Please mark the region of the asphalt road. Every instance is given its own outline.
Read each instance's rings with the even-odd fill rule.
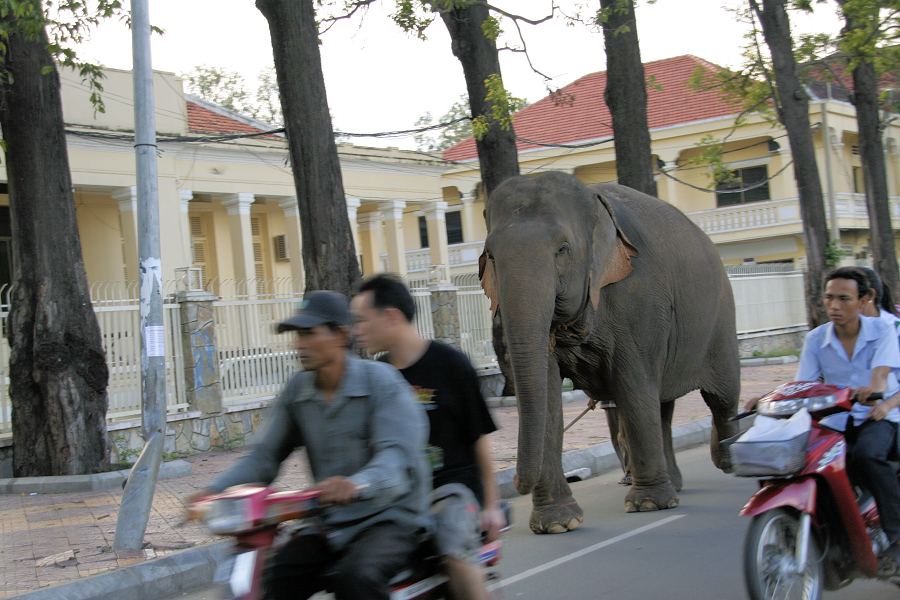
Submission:
[[[572,485],[575,495],[585,512],[585,521],[581,529],[561,535],[536,536],[528,530],[527,521],[530,511],[530,497],[514,501],[516,525],[505,537],[504,556],[499,567],[502,590],[498,597],[510,600],[581,600],[599,598],[622,600],[746,600],[741,565],[741,548],[749,520],[738,516],[739,510],[756,489],[755,482],[723,474],[713,467],[706,446],[678,453],[685,484],[679,508],[652,513],[626,514],[622,505],[626,488],[615,484],[620,474],[611,473]],[[900,598],[900,590],[883,582],[860,580],[837,592],[825,592],[822,600],[895,600]],[[214,600],[210,591],[178,597],[184,600]]]

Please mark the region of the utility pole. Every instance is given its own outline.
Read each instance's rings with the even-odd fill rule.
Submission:
[[[145,444],[141,454],[130,472],[120,508],[113,547],[117,551],[137,551],[141,549],[156,485],[165,435],[166,419],[165,338],[161,289],[161,258],[159,231],[158,185],[155,125],[148,0],[132,0],[133,67],[135,119],[135,143],[137,178],[138,229],[140,292],[142,431]]]

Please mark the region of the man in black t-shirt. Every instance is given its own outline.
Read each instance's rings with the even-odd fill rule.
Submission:
[[[445,343],[421,338],[414,327],[415,303],[404,283],[394,275],[381,274],[365,279],[350,306],[356,320],[354,332],[360,345],[373,354],[387,352],[381,359],[397,368],[414,389],[429,418],[430,430],[428,453],[433,469],[433,508],[436,543],[444,559],[454,597],[463,600],[482,600],[488,598],[484,585],[484,574],[477,561],[482,529],[486,531],[489,541],[495,539],[504,523],[498,504],[499,493],[494,476],[488,434],[497,430],[481,394],[478,377],[466,356]]]

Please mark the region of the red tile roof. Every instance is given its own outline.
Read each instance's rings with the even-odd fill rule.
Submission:
[[[516,114],[513,125],[517,137],[544,143],[574,143],[612,136],[611,116],[604,100],[604,93],[607,79],[604,71],[587,75],[561,89],[562,97],[575,96],[571,105],[556,105],[553,98],[549,96],[524,108]],[[694,56],[686,55],[647,63],[644,66],[646,78],[655,84],[648,87],[648,122],[651,130],[659,128],[735,114],[739,111],[732,105],[723,101],[717,91],[694,91],[689,85],[689,79],[698,66],[714,71],[720,67]],[[443,157],[450,162],[478,158],[474,138],[470,137],[445,151]],[[519,140],[517,146],[519,152],[541,146]]]
[[[188,129],[192,132],[215,133],[221,134],[242,133],[258,133],[266,130],[257,128],[247,124],[212,111],[188,100],[187,101]]]

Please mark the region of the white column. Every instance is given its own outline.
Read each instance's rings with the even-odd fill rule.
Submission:
[[[304,289],[303,284],[304,272],[302,250],[302,234],[300,224],[299,209],[296,197],[285,197],[278,200],[278,205],[283,211],[286,223],[287,234],[287,243],[291,275],[297,285],[297,289]]]
[[[463,207],[461,211],[461,216],[463,232],[463,240],[466,242],[471,242],[476,241],[475,224],[476,215],[473,213],[475,212],[474,205],[476,198],[472,197],[462,197],[461,200]]]
[[[431,262],[432,266],[442,265],[445,269],[441,276],[441,282],[449,277],[449,256],[446,229],[446,214],[448,203],[440,201],[424,204],[422,208],[426,219]]]
[[[773,197],[773,199],[799,198],[796,182],[792,168],[784,170],[779,176],[782,192],[780,198]],[[790,146],[787,145],[787,140],[784,140],[785,145],[779,148],[778,152],[781,158],[781,163],[778,169],[782,169],[793,159]],[[771,167],[773,172],[768,173],[770,177],[774,174],[775,168]],[[773,186],[770,185],[770,191]]]
[[[221,201],[222,206],[226,207],[230,226],[230,234],[234,265],[234,273],[235,279],[244,280],[255,278],[255,264],[253,250],[252,234],[250,218],[250,206],[255,200],[254,195],[250,193],[238,193],[225,196]]]
[[[193,198],[193,190],[179,190],[180,199],[181,227],[181,231],[183,266],[192,266],[191,240],[191,233],[189,210],[189,203]]]
[[[385,224],[385,241],[389,262],[390,271],[402,276],[406,275],[408,271],[404,236],[402,228],[403,210],[407,204],[403,201],[385,201],[378,204],[379,210],[383,216]]]
[[[137,204],[136,185],[113,190],[112,197],[118,203],[121,219],[121,230],[123,242],[125,263],[124,268],[126,281],[131,282],[138,281],[139,260],[138,249]]]
[[[668,175],[662,175],[662,177],[665,181],[667,200],[669,204],[683,210],[683,208],[678,205],[678,183],[676,180],[677,176],[677,165],[673,164],[670,166],[665,166],[661,169]]]
[[[357,257],[359,257],[361,253],[360,243],[358,230],[357,213],[362,201],[358,198],[346,198],[345,202],[348,210],[348,214],[352,236],[353,237],[354,247]]]
[[[381,263],[381,254],[383,250],[382,230],[383,225],[381,212],[376,211],[358,214],[358,221],[360,236],[362,246],[359,250],[362,256],[362,263],[361,267],[364,275],[369,275],[383,271]]]

